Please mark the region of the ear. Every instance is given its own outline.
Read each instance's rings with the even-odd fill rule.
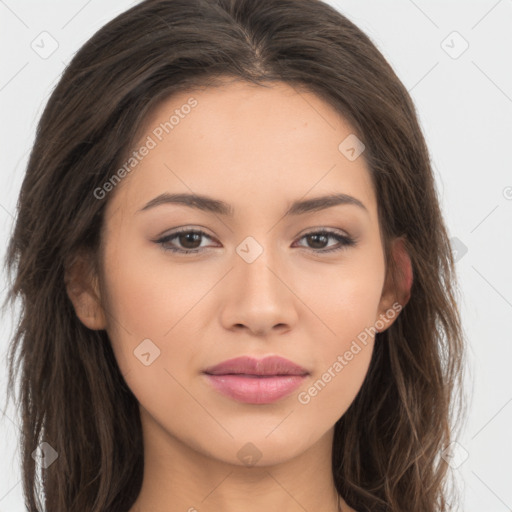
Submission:
[[[410,297],[413,280],[413,273],[411,260],[405,246],[405,239],[401,237],[393,240],[391,244],[391,260],[388,265],[385,282],[383,288],[378,310],[378,316],[376,319],[377,332],[382,332],[390,327],[397,318],[399,313],[408,302]]]
[[[81,253],[76,256],[71,264],[67,266],[64,278],[67,294],[73,305],[76,313],[83,324],[90,329],[95,330],[101,330],[106,328],[106,319],[104,311],[101,305],[101,300],[98,283],[98,278],[96,274],[93,270],[91,256]]]

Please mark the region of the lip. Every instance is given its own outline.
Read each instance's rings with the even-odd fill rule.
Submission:
[[[305,375],[309,373],[306,369],[296,364],[289,360],[279,356],[269,356],[259,359],[247,356],[243,356],[227,360],[206,369],[204,373],[215,375],[240,374],[265,376],[290,375]]]
[[[309,374],[308,370],[284,358],[277,356],[270,356],[260,359],[244,356],[228,360],[208,368],[203,372],[212,386],[221,393],[237,401],[254,404],[264,404],[274,402],[292,393],[305,379]]]

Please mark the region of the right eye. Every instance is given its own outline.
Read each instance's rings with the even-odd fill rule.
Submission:
[[[186,229],[181,229],[156,240],[156,243],[160,245],[164,251],[170,251],[174,253],[186,254],[203,252],[204,248],[197,246],[197,242],[203,237],[211,239],[204,231],[185,228]],[[183,249],[168,244],[174,240],[176,240],[185,247]]]

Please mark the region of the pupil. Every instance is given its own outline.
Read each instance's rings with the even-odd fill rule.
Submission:
[[[309,240],[313,239],[313,244],[317,243],[319,238],[324,239],[323,242],[327,241],[326,240],[326,235],[322,234],[312,234],[314,235],[309,235]],[[320,242],[320,245],[322,246],[322,242]],[[322,247],[314,247],[317,248],[322,248]]]
[[[180,242],[186,248],[191,249],[196,248],[196,246],[190,247],[191,246],[187,246],[187,241],[186,239],[189,237],[195,237],[196,239],[195,241],[200,238],[200,235],[197,233],[185,233],[187,234],[180,235]],[[193,245],[193,240],[190,240],[189,238],[188,242],[192,242]],[[185,244],[183,241],[185,240]]]

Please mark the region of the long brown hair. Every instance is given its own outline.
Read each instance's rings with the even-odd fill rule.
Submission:
[[[123,161],[149,111],[174,92],[214,86],[227,77],[263,85],[278,80],[319,95],[347,120],[362,138],[377,196],[379,221],[389,263],[389,240],[403,235],[412,262],[414,277],[410,300],[390,329],[378,334],[368,374],[357,397],[335,427],[332,467],[336,487],[348,504],[360,512],[444,512],[453,506],[447,486],[449,466],[442,454],[452,439],[465,405],[462,387],[464,344],[458,309],[454,261],[439,205],[427,149],[410,96],[385,59],[366,35],[335,9],[317,0],[146,0],[123,13],[100,29],[75,55],[52,94],[41,117],[19,197],[16,221],[5,262],[11,283],[6,303],[20,299],[20,317],[9,350],[9,395],[19,377],[17,404],[21,414],[22,479],[27,511],[97,512],[129,510],[141,488],[143,468],[142,433],[137,401],[122,377],[105,331],[90,331],[80,322],[67,295],[64,281],[65,269],[81,250],[89,251],[97,257],[104,210],[110,195],[99,200],[92,192],[104,184]],[[41,442],[47,442],[58,454],[58,460],[39,474],[32,453]]]

